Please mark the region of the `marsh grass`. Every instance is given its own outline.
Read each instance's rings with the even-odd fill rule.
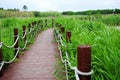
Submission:
[[[92,76],[92,80],[119,80],[120,78],[119,73],[120,75],[120,67],[119,69],[120,62],[120,58],[119,60],[120,54],[120,31],[117,29],[113,27],[112,28],[107,26],[106,27],[106,23],[102,22],[98,20],[99,21],[88,21],[72,20],[69,18],[59,18],[61,19],[56,19],[56,21],[64,26],[66,31],[70,30],[72,31],[72,35],[71,39],[72,43],[68,44],[66,43],[65,38],[65,34],[62,34],[64,43],[67,45],[67,49],[63,47],[63,52],[67,50],[69,54],[69,59],[72,65],[73,66],[77,66],[77,60],[76,56],[77,52],[77,46],[82,45],[90,45],[92,48],[92,69],[94,70],[94,74]],[[69,71],[70,75],[71,73],[73,77],[74,76],[73,72]],[[71,80],[73,80],[72,78]]]
[[[0,25],[1,31],[0,29],[1,33],[1,41],[5,44],[10,46],[11,45],[14,43],[14,34],[13,36],[14,32],[13,32],[15,27],[16,28],[18,29],[19,37],[20,35],[19,42],[19,47],[23,48],[21,47],[23,47],[25,43],[23,39],[22,38],[23,35],[22,30],[22,26],[25,25],[26,25],[26,30],[28,30],[28,23],[33,23],[31,22],[36,20],[36,21],[39,19],[35,18],[27,18],[29,19],[23,18],[6,18],[4,19],[0,19]],[[14,49],[10,49],[3,46],[2,49],[3,60],[8,61],[12,59],[14,55]],[[31,41],[32,43],[34,39],[32,39]],[[29,39],[29,37],[26,38]]]

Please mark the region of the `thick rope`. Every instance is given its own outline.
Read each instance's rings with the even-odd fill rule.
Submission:
[[[71,62],[70,64],[69,59],[67,51],[65,52],[66,58],[64,61],[63,57],[62,52],[60,47],[58,45],[58,48],[60,52],[61,61],[65,64],[66,72],[66,79],[68,80],[68,74],[67,76],[68,72],[66,67],[68,62],[68,67],[69,65],[70,69],[74,70],[76,80],[80,80],[79,77],[79,75],[86,76],[92,75],[93,74],[93,70],[92,70],[89,72],[83,72],[77,69],[77,67],[72,67]],[[67,47],[63,44],[62,40],[61,35],[60,35],[58,30],[57,32],[54,27],[54,31],[56,32],[53,33],[57,33],[55,35],[55,37],[56,35],[59,40],[56,39],[58,44],[60,45],[60,44],[65,47]]]
[[[5,64],[9,64],[13,62],[16,58],[19,53],[20,50],[24,50],[26,47],[29,41],[26,41],[24,47],[22,48],[19,47],[18,46],[17,51],[15,55],[11,60],[7,62],[8,61],[2,61],[0,64],[0,71],[1,71],[4,65]],[[17,38],[13,45],[10,46],[6,45],[2,42],[0,42],[0,47],[1,49],[2,45],[8,48],[14,48],[14,47],[18,41],[19,40],[19,36],[17,35],[13,37],[17,37]],[[34,29],[30,28],[30,30],[27,34],[27,32],[26,30],[25,33],[23,37],[21,38],[24,39],[28,33],[29,34],[32,34],[30,33],[35,31],[35,27]],[[30,35],[31,39],[32,39],[37,32],[36,30],[36,32],[31,35]]]
[[[21,38],[24,39],[26,37],[27,33],[26,29],[24,32],[25,32],[24,36]]]
[[[2,42],[0,42],[0,49],[2,46]]]
[[[15,42],[14,41],[13,45],[9,46],[5,44],[2,42],[1,42],[3,46],[7,47],[8,48],[14,48],[14,47],[19,39],[19,36],[17,36],[17,38]]]
[[[1,71],[3,66],[5,65],[3,64],[9,64],[13,62],[16,58],[20,50],[20,48],[18,48],[16,53],[14,57],[13,56],[13,60],[12,58],[11,60],[7,62],[8,61],[2,61],[0,64],[1,64],[0,68],[0,72]]]
[[[26,41],[24,47],[22,48],[20,48],[20,50],[24,50],[26,47],[28,43],[28,41]]]

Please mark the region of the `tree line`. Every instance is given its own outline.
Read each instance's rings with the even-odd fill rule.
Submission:
[[[63,15],[88,15],[101,14],[120,14],[120,9],[106,9],[102,10],[94,10],[80,11],[77,12],[69,11],[62,12]]]
[[[0,8],[0,10],[7,11],[20,11],[18,8],[10,9],[5,10],[4,8]]]
[[[10,9],[5,10],[4,8],[0,8],[0,10],[5,11],[20,11],[18,8]],[[27,10],[28,10],[27,6],[25,5],[24,4],[22,10],[26,11]]]

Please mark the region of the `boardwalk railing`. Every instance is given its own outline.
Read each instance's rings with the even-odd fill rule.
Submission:
[[[89,46],[78,46],[77,63],[78,61],[77,65],[78,65],[77,67],[73,67],[70,62],[69,59],[70,61],[69,56],[69,54],[66,50],[63,54],[61,47],[61,46],[67,48],[66,44],[63,42],[62,38],[63,38],[61,33],[64,33],[65,30],[64,27],[61,27],[61,29],[57,23],[56,27],[54,27],[54,35],[58,44],[58,48],[60,52],[60,55],[62,63],[64,63],[66,71],[66,79],[69,80],[68,73],[68,67],[72,70],[74,71],[76,80],[91,80],[91,74],[93,74],[93,70],[91,70],[91,47]],[[70,40],[71,36],[71,32],[69,31],[67,31],[66,34],[66,41],[67,43],[71,43],[71,38]],[[63,55],[65,55],[65,58],[63,58]],[[58,26],[59,28],[59,29],[57,28]]]
[[[4,75],[3,74],[3,68],[5,64],[9,64],[13,62],[16,58],[19,58],[19,51],[24,50],[26,48],[27,44],[31,42],[34,37],[35,37],[39,30],[40,32],[41,28],[42,22],[41,24],[39,20],[38,23],[35,21],[33,22],[32,23],[32,27],[31,24],[28,24],[28,30],[26,30],[26,26],[23,26],[23,32],[22,30],[23,36],[20,36],[19,32],[18,34],[18,29],[16,28],[14,28],[14,43],[10,46],[7,45],[2,42],[0,42],[0,61],[1,59],[0,63],[1,61],[0,66],[0,76]],[[14,49],[14,57],[9,61],[2,61],[2,49],[3,45],[5,48]],[[20,40],[21,38],[24,42],[24,46],[23,47],[19,47],[18,41]]]

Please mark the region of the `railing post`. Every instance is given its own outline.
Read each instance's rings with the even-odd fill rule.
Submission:
[[[28,27],[28,32],[30,32],[31,24],[29,22]]]
[[[18,34],[18,29],[16,28],[14,28],[14,43],[19,35]],[[14,56],[16,54],[18,46],[18,40],[14,47],[15,48],[14,52]],[[18,53],[17,58],[19,58],[19,54]]]
[[[2,48],[1,50],[2,45],[1,47],[2,43],[0,46],[0,62],[2,62]],[[0,31],[0,43],[1,41],[1,29]]]
[[[37,24],[36,20],[35,22],[34,20],[35,26]]]
[[[91,21],[91,17],[88,17],[88,20]]]
[[[41,26],[41,30],[43,27],[43,20],[41,20],[41,25],[40,23]]]
[[[66,34],[66,40],[67,44],[69,41],[71,44],[71,31],[67,31]]]
[[[52,19],[52,27],[54,27],[54,19]]]
[[[2,61],[2,44],[0,44],[0,64]],[[3,69],[1,69],[0,73],[0,77],[4,76],[3,75]],[[1,30],[0,32],[0,43],[1,41]]]
[[[45,27],[47,27],[47,18],[45,21]]]
[[[90,72],[91,70],[91,47],[89,46],[78,46],[77,50],[78,50],[77,58],[78,62],[78,63],[77,67],[79,71],[86,72]],[[91,80],[91,76],[85,76],[79,75],[80,80]]]
[[[39,19],[37,26],[38,24],[38,31],[40,31],[40,26],[41,28],[40,24],[40,20]]]
[[[25,43],[26,40],[26,34],[25,36],[26,32],[26,26],[24,24],[23,29],[23,37],[25,34],[24,41]]]
[[[64,33],[65,31],[65,27],[61,27],[60,30],[61,33]]]
[[[2,61],[2,47],[1,49],[2,45],[0,48],[0,64]],[[4,76],[3,75],[3,69],[1,69],[0,73],[0,77]]]
[[[34,26],[34,22],[32,22],[32,28]]]
[[[38,27],[40,27],[40,19],[38,22]]]
[[[58,23],[56,23],[55,26],[58,27]]]
[[[0,44],[0,64],[2,61],[2,44]]]
[[[0,64],[2,61],[2,50],[0,46]]]

